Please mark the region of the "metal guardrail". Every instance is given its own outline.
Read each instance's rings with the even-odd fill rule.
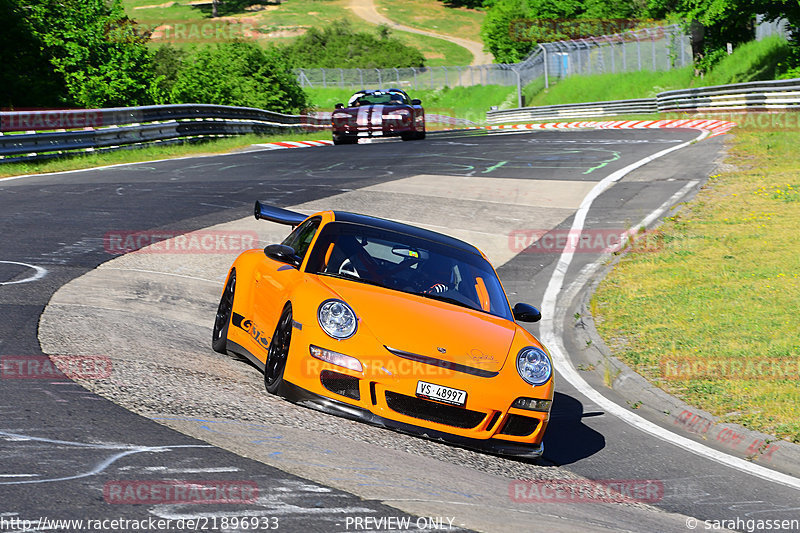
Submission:
[[[730,112],[746,112],[800,110],[800,78],[796,79],[754,82],[661,92],[653,98],[518,108],[509,110],[487,112],[487,123],[492,124],[573,118],[608,117],[629,114],[640,114],[678,112],[684,113],[725,111]]]
[[[238,135],[252,133],[263,134],[291,130],[313,130],[329,128],[329,117],[313,115],[288,115],[252,108],[195,104],[78,110],[0,111],[0,161],[55,157],[74,151],[106,150],[162,142],[173,142],[210,137]]]
[[[754,82],[671,91],[664,92],[657,95],[658,106],[659,112],[702,111],[747,111],[800,109],[800,79]]]
[[[308,131],[326,130],[330,128],[331,112],[323,112],[300,115],[287,115],[259,109],[251,108],[195,104],[100,109],[15,111],[0,112],[0,162],[50,158],[76,152],[102,151],[160,143],[182,142],[215,137],[249,134],[265,134],[295,130]],[[427,114],[427,123],[454,127],[475,126],[473,121],[436,114]]]
[[[493,111],[487,112],[487,123],[494,124],[509,122],[518,122],[577,118],[604,117],[628,114],[646,114],[659,112],[655,98],[613,101],[572,104],[520,108],[500,111]]]

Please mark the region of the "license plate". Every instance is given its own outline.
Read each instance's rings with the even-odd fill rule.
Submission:
[[[426,382],[419,381],[417,385],[416,394],[419,397],[438,401],[455,405],[464,406],[466,402],[467,395],[466,391],[456,389],[442,386]]]

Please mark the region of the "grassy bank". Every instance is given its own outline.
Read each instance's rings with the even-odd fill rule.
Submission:
[[[800,308],[800,248],[795,233],[800,224],[800,163],[795,154],[800,139],[800,127],[796,113],[746,118],[741,116],[728,161],[736,168],[713,177],[694,200],[660,228],[659,251],[627,255],[603,282],[592,300],[592,310],[604,339],[625,362],[663,388],[697,406],[732,422],[800,443],[800,391],[798,373],[800,353],[796,310]]]
[[[249,135],[211,140],[203,142],[163,145],[154,145],[143,148],[127,149],[105,152],[92,152],[51,160],[4,163],[0,162],[0,179],[11,176],[83,169],[109,165],[148,161],[194,155],[226,153],[258,143],[293,140],[311,140],[330,139],[330,133],[326,131],[312,133],[286,134],[267,136]]]
[[[657,93],[670,90],[753,81],[775,79],[780,73],[779,64],[788,52],[788,43],[778,35],[742,45],[716,65],[710,72],[701,78],[694,78],[692,66],[669,71],[646,71],[585,76],[577,75],[558,80],[551,80],[551,87],[545,90],[543,80],[537,80],[525,87],[523,92],[527,106],[555,105],[561,104],[654,97]]]
[[[485,11],[472,9],[448,7],[445,3],[439,1],[421,0],[406,0],[399,2],[392,0],[376,0],[375,4],[379,13],[397,23],[407,26],[440,34],[448,35],[478,42],[482,42],[480,31],[482,22],[485,17]]]

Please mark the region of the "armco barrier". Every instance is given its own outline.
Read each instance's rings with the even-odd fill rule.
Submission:
[[[680,90],[668,91],[657,95],[657,104],[659,112],[679,112],[683,111],[692,112],[703,111],[775,111],[800,109],[800,79],[754,82]]]
[[[487,113],[487,123],[494,124],[509,122],[523,122],[533,120],[553,120],[573,118],[607,117],[628,114],[644,114],[657,113],[658,109],[655,98],[641,99],[558,105],[522,108],[500,111],[491,111]]]
[[[330,120],[329,114],[287,115],[259,109],[227,106],[181,104],[177,105],[78,110],[0,111],[0,160],[8,161],[54,157],[75,151],[105,150],[161,142],[173,142],[188,139],[256,133],[260,134],[302,130],[316,130],[329,128]]]
[[[331,113],[327,112],[299,115],[288,115],[252,108],[194,104],[101,109],[14,111],[0,112],[0,160],[4,162],[55,157],[79,151],[97,151],[206,138],[247,134],[265,134],[299,130],[304,131],[326,130],[330,128]],[[426,118],[429,124],[441,124],[453,127],[475,126],[474,122],[465,119],[430,113]]]
[[[684,113],[721,111],[734,112],[748,112],[800,110],[800,79],[754,82],[662,92],[654,98],[531,107],[487,112],[487,123],[492,124],[575,118],[606,117],[633,114],[680,112]]]

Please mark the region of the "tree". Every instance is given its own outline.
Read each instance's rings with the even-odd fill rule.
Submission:
[[[41,41],[33,33],[30,23],[26,20],[25,11],[15,0],[0,0],[0,50],[7,51],[3,60],[5,64],[0,70],[0,107],[14,108],[49,107],[57,107],[69,101],[62,77],[57,73],[44,52]]]
[[[150,53],[146,46],[148,34],[140,31],[135,23],[125,15],[119,0],[113,0],[109,5],[103,0],[41,0],[20,5],[26,12],[25,18],[33,38],[37,40],[60,82],[64,84],[66,104],[93,107],[142,105],[151,102],[153,74]]]
[[[255,43],[243,41],[232,41],[198,49],[191,58],[183,62],[169,93],[169,100],[173,103],[199,103],[253,107],[287,113],[299,113],[307,107],[306,97],[289,68],[283,54],[276,48],[264,50]]]
[[[620,19],[630,19],[639,15],[642,9],[636,0],[624,0],[617,2],[609,2],[605,0],[496,0],[492,4],[486,3],[487,13],[482,26],[481,33],[487,50],[493,54],[496,61],[503,63],[512,63],[521,61],[541,42],[579,38],[606,33],[617,33],[626,28],[620,28]]]

